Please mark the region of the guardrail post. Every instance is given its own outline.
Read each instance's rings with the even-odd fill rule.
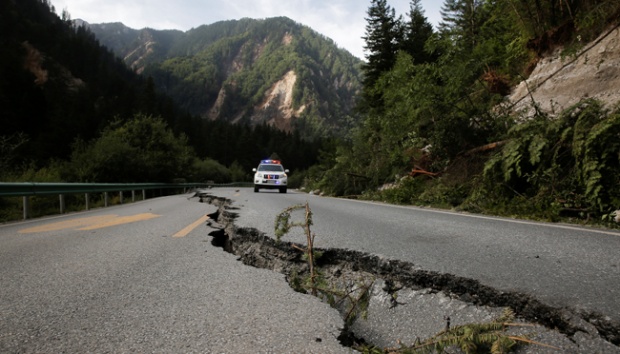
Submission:
[[[191,183],[137,183],[133,184],[121,183],[49,183],[27,182],[0,182],[0,197],[22,197],[23,211],[23,218],[27,219],[31,218],[33,213],[31,203],[40,201],[29,197],[36,196],[47,196],[58,195],[60,213],[63,214],[67,212],[67,203],[73,204],[73,196],[68,201],[66,196],[83,194],[85,199],[85,211],[90,210],[91,194],[96,193],[96,200],[99,204],[99,196],[105,195],[105,205],[109,207],[110,201],[110,190],[113,193],[120,192],[120,201],[123,205],[127,196],[125,192],[131,190],[133,203],[140,197],[138,193],[142,189],[142,201],[147,199],[146,191],[148,188],[151,197],[159,197],[182,192],[187,194],[198,185]]]
[[[104,192],[104,207],[108,207],[109,200],[108,193],[109,192]]]
[[[29,198],[28,196],[24,196],[23,199],[23,219],[25,220],[29,218],[29,208],[30,210],[29,203]]]

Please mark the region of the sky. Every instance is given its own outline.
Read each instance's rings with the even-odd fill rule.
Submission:
[[[365,33],[367,12],[371,0],[50,0],[59,16],[65,9],[69,14],[71,19],[80,19],[93,24],[98,23],[121,22],[130,28],[139,29],[147,27],[155,29],[175,29],[184,31],[220,21],[247,18],[259,19],[284,16],[309,27],[334,41],[339,47],[347,50],[352,54],[361,59],[365,58],[363,37]],[[421,0],[421,4],[430,23],[436,26],[441,21],[440,11],[443,1],[435,0]],[[387,0],[387,4],[395,10],[397,16],[401,15],[406,16],[410,7],[410,0]]]

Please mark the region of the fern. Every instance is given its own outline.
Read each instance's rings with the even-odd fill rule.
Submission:
[[[528,148],[529,156],[529,161],[532,166],[536,166],[537,164],[541,162],[541,157],[543,153],[543,149],[547,146],[548,141],[546,140],[544,136],[538,134],[533,136],[531,140]]]
[[[489,159],[485,165],[483,175],[490,189],[497,191],[506,198],[505,203],[510,204],[517,199],[529,200],[531,209],[540,211],[553,210],[557,213],[564,208],[582,209],[585,214],[596,213],[605,214],[617,209],[620,205],[620,105],[611,111],[604,108],[600,102],[592,99],[586,99],[562,112],[558,118],[552,120],[544,116],[540,116],[514,127],[508,132],[510,141],[494,156]],[[496,186],[501,180],[501,185],[506,187],[503,192]]]

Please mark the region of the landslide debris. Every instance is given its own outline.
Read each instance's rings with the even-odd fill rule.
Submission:
[[[586,98],[594,98],[611,107],[620,101],[620,92],[618,88],[620,84],[620,26],[616,25],[610,28],[593,41],[584,45],[579,51],[571,55],[564,55],[561,48],[540,60],[529,77],[514,88],[512,92],[507,98],[512,110],[518,112],[525,112],[528,117],[534,114],[534,106],[549,114],[554,115]]]

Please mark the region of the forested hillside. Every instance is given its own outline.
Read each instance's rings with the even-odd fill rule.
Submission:
[[[101,44],[87,27],[74,23],[66,12],[59,18],[47,0],[0,0],[0,44],[3,50],[0,60],[0,181],[130,182],[170,182],[174,180],[199,181],[214,180],[218,182],[250,180],[251,169],[261,160],[276,152],[292,172],[315,163],[321,141],[305,141],[299,134],[288,133],[262,124],[253,127],[203,119],[178,106],[167,94],[157,89],[152,79],[137,74],[112,52]],[[161,38],[175,33],[161,33]]]
[[[88,25],[104,45],[110,48],[138,73],[153,79],[156,88],[167,94],[192,114],[208,119],[254,125],[266,123],[286,132],[296,131],[308,138],[327,136],[345,136],[357,120],[354,109],[360,88],[360,60],[336,46],[334,42],[309,28],[284,17],[259,20],[247,19],[224,21],[198,27],[183,33],[176,31],[162,31],[150,29],[134,30],[117,23]]]
[[[599,36],[617,28],[620,16],[620,2],[608,0],[540,1],[446,0],[442,7],[442,22],[437,29],[430,25],[418,0],[412,0],[409,16],[397,17],[387,0],[372,0],[367,12],[366,45],[368,52],[360,106],[365,120],[353,132],[351,140],[323,153],[321,162],[309,171],[307,180],[310,187],[334,195],[354,195],[400,203],[442,206],[477,212],[555,219],[562,217],[578,217],[587,220],[610,220],[620,204],[620,109],[617,102],[602,102],[586,97],[563,111],[544,110],[527,94],[532,110],[515,111],[506,99],[513,87],[526,78],[544,57],[559,51],[568,63],[585,47]],[[614,73],[613,58],[607,57],[593,65],[594,77],[584,77],[573,82],[597,80]],[[616,97],[602,92],[596,97]]]

